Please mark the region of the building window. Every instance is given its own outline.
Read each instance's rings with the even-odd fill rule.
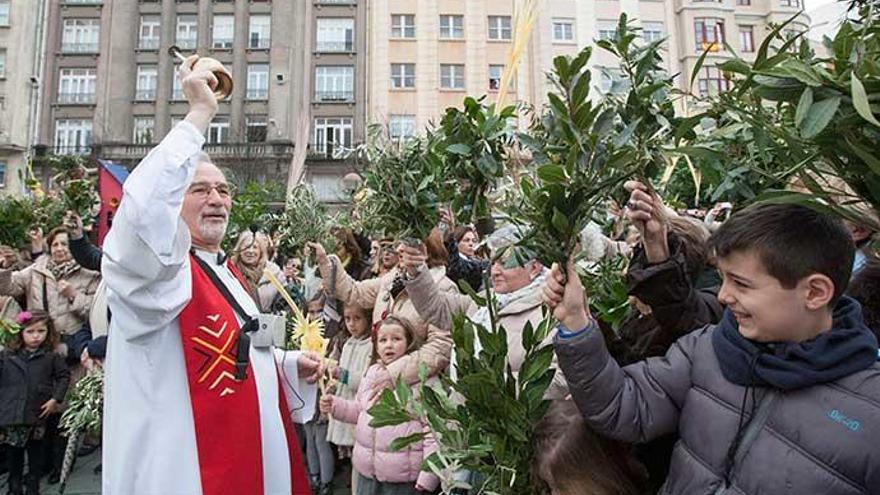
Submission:
[[[463,19],[465,18],[461,15],[440,15],[440,39],[464,39],[464,32]]]
[[[657,22],[643,21],[641,35],[646,42],[651,43],[660,40],[665,36],[665,30],[663,22]]]
[[[575,42],[574,31],[574,20],[572,19],[555,18],[552,22],[553,34],[552,32],[553,41],[558,42]]]
[[[317,51],[322,52],[354,52],[354,19],[350,18],[319,18],[317,21]]]
[[[716,67],[706,67],[701,70],[699,79],[698,80],[698,91],[700,96],[705,96],[717,94],[723,91],[730,89],[730,81],[723,77],[722,72]]]
[[[350,66],[320,66],[316,68],[315,85],[315,97],[316,101],[327,102],[334,102],[338,101],[349,102],[354,100],[354,93],[353,89],[354,81],[354,67]]]
[[[216,49],[231,49],[233,44],[234,36],[234,15],[216,15],[215,13],[214,18],[212,34],[212,47]]]
[[[134,125],[133,142],[136,144],[152,144],[154,136],[154,125],[155,121],[153,117],[134,117]]]
[[[613,41],[617,35],[617,21],[613,20],[597,20],[598,39]]]
[[[415,15],[407,14],[393,14],[391,17],[391,38],[414,39],[416,35]]]
[[[461,64],[441,64],[440,68],[441,78],[441,88],[446,89],[464,89],[465,85],[465,66]]]
[[[267,15],[251,15],[249,22],[249,36],[248,47],[252,49],[268,49],[270,46],[271,32],[271,16]]]
[[[416,79],[415,72],[415,64],[391,64],[391,84],[392,88],[415,88],[415,83]]]
[[[781,5],[785,7],[795,7],[799,8],[801,5],[801,1],[799,0],[781,0]]]
[[[489,90],[496,91],[500,89],[501,85],[501,80],[505,69],[505,65],[499,65],[491,64],[489,67]],[[511,78],[509,84],[508,90],[513,91],[515,87],[515,83],[514,78]]]
[[[137,66],[137,75],[135,100],[140,101],[152,101],[156,99],[157,77],[157,67],[152,65],[146,66]]]
[[[512,40],[511,16],[488,16],[488,37],[492,40]]]
[[[177,15],[176,44],[183,49],[194,49],[197,45],[197,15]]]
[[[694,24],[695,29],[696,49],[702,51],[708,50],[712,52],[720,51],[723,47],[725,39],[724,34],[724,21],[720,18],[696,18]]]
[[[755,51],[754,39],[753,30],[754,32],[753,26],[749,25],[740,25],[739,29],[740,47],[742,51],[747,53]]]
[[[247,70],[247,75],[246,98],[250,100],[264,100],[268,99],[269,76],[269,64],[249,64]]]
[[[91,120],[71,119],[56,120],[55,139],[56,154],[86,154],[90,153],[92,129],[92,124]]]
[[[389,136],[393,139],[398,139],[412,137],[416,135],[416,116],[406,114],[404,115],[391,115],[389,122]]]
[[[151,15],[149,16],[141,16],[140,21],[139,39],[138,48],[145,50],[155,50],[159,48],[160,40],[160,34],[161,30],[160,25],[160,17]]]
[[[263,115],[255,115],[253,116],[248,116],[246,123],[246,134],[247,142],[265,142],[267,139],[267,116]]]
[[[7,162],[5,161],[0,161],[0,187],[6,187]]]
[[[185,101],[185,96],[183,92],[181,80],[177,71],[173,71],[172,78],[172,86],[171,101]]]
[[[9,26],[10,10],[10,0],[0,0],[0,26]]]
[[[208,144],[219,144],[227,142],[229,137],[230,126],[229,117],[225,116],[217,116],[209,125],[207,139]]]
[[[99,42],[100,24],[100,19],[65,19],[63,24],[62,41],[62,52],[69,53],[97,53]]]
[[[0,78],[5,78],[6,76],[6,49],[0,49]]]
[[[737,0],[736,3],[736,5],[741,6],[750,6],[751,4],[751,0]]]
[[[60,69],[58,96],[58,103],[67,104],[73,104],[94,103],[95,99],[96,85],[96,69],[81,68],[81,69]]]
[[[312,148],[312,152],[321,156],[336,158],[343,158],[351,152],[352,148],[352,143],[353,127],[351,118],[316,118],[314,132],[314,145]]]

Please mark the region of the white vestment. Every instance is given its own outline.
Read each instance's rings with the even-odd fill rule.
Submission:
[[[195,172],[195,156],[204,144],[204,136],[189,121],[179,123],[137,167],[125,182],[123,198],[104,245],[102,272],[108,288],[108,303],[112,315],[107,348],[103,440],[103,495],[202,495],[200,472],[192,410],[178,316],[191,299],[190,234],[180,215],[183,198]],[[317,388],[299,380],[297,372],[298,353],[251,346],[250,360],[257,387],[261,421],[264,494],[290,495],[291,481],[289,454],[279,404],[279,372],[289,408],[296,411],[296,421],[314,416]],[[216,254],[195,253],[207,262],[250,316],[257,315],[257,306],[224,264],[218,266]]]

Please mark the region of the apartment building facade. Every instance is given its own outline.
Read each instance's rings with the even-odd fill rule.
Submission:
[[[0,75],[0,110],[6,118],[0,119],[0,171],[7,190],[22,189],[14,182],[29,153],[39,158],[43,153],[80,153],[133,165],[185,115],[187,107],[175,70],[178,62],[166,52],[171,45],[220,60],[232,71],[235,89],[208,130],[206,150],[223,166],[229,167],[237,180],[285,181],[297,146],[307,146],[306,179],[315,185],[321,198],[331,202],[344,200],[340,178],[354,167],[353,149],[364,140],[368,123],[384,123],[393,137],[419,133],[467,95],[496,99],[515,29],[513,0],[210,0],[0,0]],[[695,63],[706,49],[710,53],[691,90],[698,95],[725,90],[730,82],[713,66],[737,53],[746,58],[754,57],[771,24],[782,22],[801,11],[801,0],[543,0],[530,39],[510,87],[507,102],[518,101],[541,107],[550,88],[546,76],[556,55],[573,55],[596,39],[614,37],[618,16],[626,12],[648,41],[664,38],[665,67],[686,90]],[[596,91],[608,91],[618,75],[613,56],[596,49],[590,63]],[[809,28],[810,19],[803,14],[787,28],[789,34]],[[683,101],[681,111],[688,111],[691,102]]]
[[[43,1],[23,0],[0,0],[0,195],[20,195],[24,193],[23,179],[30,155],[29,149],[37,130],[34,125],[38,117],[36,113],[41,81],[40,68],[43,52],[40,48],[43,40],[45,16]]]
[[[220,104],[218,114],[208,129],[205,149],[218,164],[231,170],[236,181],[285,181],[297,146],[308,146],[307,178],[317,180],[323,198],[331,202],[341,198],[338,177],[351,169],[351,148],[364,137],[366,85],[355,83],[364,71],[365,0],[316,0],[293,2],[258,0],[63,0],[49,3],[48,52],[39,141],[51,153],[79,153],[133,165],[185,115],[187,106],[176,70],[178,62],[166,49],[175,44],[184,52],[217,58],[233,73],[234,93]]]
[[[418,132],[439,119],[446,107],[460,104],[465,95],[486,95],[491,103],[497,96],[508,52],[513,42],[514,2],[510,0],[467,1],[463,0],[372,0],[370,9],[368,114],[371,122],[384,123],[392,136],[402,136]],[[551,88],[546,75],[557,55],[574,55],[597,39],[614,37],[620,13],[626,13],[647,41],[665,38],[664,62],[670,74],[677,74],[676,82],[679,88],[703,95],[726,89],[730,83],[714,65],[732,56],[731,50],[750,60],[769,31],[770,23],[780,23],[799,13],[802,0],[545,0],[542,4],[526,52],[521,59],[507,102],[518,100],[539,107],[546,102],[546,94]],[[618,75],[617,63],[612,54],[596,49],[590,61],[596,91],[608,91]],[[709,54],[693,88],[688,88],[689,77],[697,61],[706,49]],[[785,30],[790,34],[809,29],[809,17],[802,15]],[[683,112],[691,102],[682,101]]]

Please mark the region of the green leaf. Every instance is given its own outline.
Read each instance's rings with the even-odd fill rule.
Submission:
[[[795,121],[795,126],[800,127],[807,115],[809,110],[813,103],[813,93],[812,89],[808,87],[804,91],[799,101],[796,112]]]
[[[410,435],[402,437],[397,438],[391,442],[389,447],[391,451],[399,451],[415,443],[422,441],[424,437],[424,433],[415,433]]]
[[[447,146],[446,150],[451,153],[464,156],[469,156],[472,150],[467,144],[461,143],[458,143]]]
[[[546,183],[564,183],[568,178],[565,170],[561,165],[549,164],[538,167],[537,172],[539,178]]]
[[[808,139],[814,137],[823,131],[831,121],[840,105],[841,97],[835,97],[817,102],[812,105],[805,118],[802,125],[801,130],[803,137]]]
[[[708,46],[697,60],[693,69],[690,80],[689,87],[692,88],[695,80],[696,80],[699,73],[702,68],[711,47],[712,46]]]
[[[856,110],[860,116],[872,124],[876,126],[880,127],[880,122],[874,116],[870,107],[866,91],[862,83],[855,74],[852,74],[851,81],[851,85],[853,104]]]

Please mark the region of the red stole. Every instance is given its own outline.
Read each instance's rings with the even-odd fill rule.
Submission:
[[[252,366],[248,364],[247,379],[240,381],[235,380],[235,357],[239,326],[233,309],[213,283],[195,261],[191,259],[192,298],[179,316],[179,320],[192,407],[203,495],[248,494],[258,495],[264,493],[261,421],[257,387]],[[285,398],[279,382],[279,406],[287,437],[293,491],[295,495],[310,495],[309,485],[295,431],[290,424]],[[247,284],[231,263],[228,267],[246,289]],[[268,462],[286,462],[280,459],[267,459]]]

